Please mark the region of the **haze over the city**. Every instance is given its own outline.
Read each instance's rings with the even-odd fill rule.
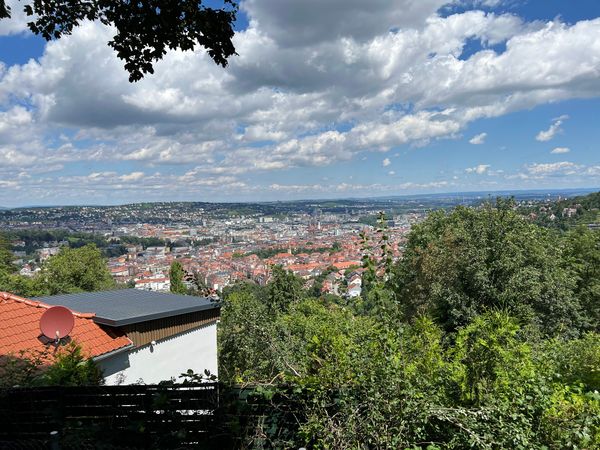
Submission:
[[[600,185],[598,110],[600,106],[600,3],[596,0],[561,1],[465,0],[338,1],[250,0],[242,2],[234,42],[238,55],[230,58],[227,69],[215,65],[201,47],[194,52],[169,52],[141,82],[130,83],[122,62],[106,44],[115,32],[98,22],[86,23],[58,41],[48,43],[28,32],[18,2],[9,0],[15,14],[12,20],[0,22],[0,205],[110,204],[145,201],[256,201],[307,198],[334,198],[513,189],[592,188]]]

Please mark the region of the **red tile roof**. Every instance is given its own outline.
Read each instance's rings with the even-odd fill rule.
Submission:
[[[341,261],[343,262],[339,262],[333,263],[333,266],[337,269],[346,269],[353,266],[361,266],[361,262],[359,261]]]
[[[47,351],[51,354],[55,353],[57,349],[54,344],[50,343],[42,336],[39,326],[41,315],[52,306],[45,303],[24,298],[4,292],[0,292],[0,355],[18,355],[22,352],[28,354]],[[74,318],[74,327],[69,336],[72,340],[81,346],[84,353],[89,357],[95,357],[133,344],[121,331],[99,325],[92,321],[94,314],[88,313],[81,313],[72,311]]]

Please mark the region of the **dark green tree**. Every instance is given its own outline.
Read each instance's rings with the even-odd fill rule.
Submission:
[[[40,275],[35,280],[48,295],[87,291],[87,292],[111,289],[115,288],[115,284],[99,249],[93,244],[89,244],[83,247],[75,249],[63,247],[58,254],[48,259],[44,264]]]
[[[15,268],[12,262],[14,257],[7,239],[0,233],[0,274],[7,274],[15,272]]]
[[[204,5],[202,0],[151,0],[135,2],[115,0],[93,0],[83,1],[61,0],[30,0],[24,2],[24,12],[33,19],[28,24],[31,31],[47,40],[58,39],[64,35],[68,35],[85,20],[99,21],[106,25],[112,25],[117,32],[108,43],[125,63],[125,69],[130,73],[130,81],[138,81],[147,73],[154,73],[153,64],[164,56],[169,49],[192,50],[198,45],[205,48],[214,62],[224,67],[227,63],[227,58],[236,53],[232,40],[234,33],[233,24],[236,18],[237,4],[232,0],[223,0],[221,8],[214,8]],[[0,19],[10,18],[11,11],[4,0],[0,0]]]
[[[175,261],[171,264],[169,273],[170,281],[170,292],[178,294],[186,294],[188,290],[186,286],[183,281],[184,275],[184,271],[182,266],[180,262]]]
[[[407,316],[412,317],[423,313],[432,315],[447,330],[451,331],[467,324],[476,316],[488,310],[503,309],[521,320],[539,325],[546,333],[566,332],[575,334],[582,324],[582,308],[574,293],[575,279],[571,270],[563,266],[561,241],[558,233],[530,223],[514,211],[510,202],[500,200],[495,206],[488,204],[478,210],[460,207],[449,213],[435,212],[411,231],[404,256],[396,266],[393,284]]]
[[[581,226],[570,232],[567,236],[565,254],[565,266],[573,270],[577,281],[576,294],[580,301],[583,309],[585,313],[583,318],[587,323],[590,328],[596,331],[600,331],[600,230],[593,231],[584,226]]]
[[[270,281],[267,286],[268,291],[267,304],[270,310],[274,312],[286,311],[291,304],[299,301],[304,296],[303,281],[291,272],[286,270],[282,267],[277,265],[272,267],[272,276]]]
[[[255,296],[250,289],[238,289],[229,293],[224,302],[221,313],[221,321],[218,328],[219,364],[220,380],[232,382],[271,380],[279,374],[281,369],[277,363],[277,359],[280,354],[275,322],[265,303]]]

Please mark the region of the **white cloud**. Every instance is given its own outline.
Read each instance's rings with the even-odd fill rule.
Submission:
[[[553,120],[553,122],[549,129],[540,131],[536,137],[536,140],[543,142],[549,141],[553,139],[557,133],[562,132],[561,126],[566,119],[568,119],[568,116],[562,116]]]
[[[588,165],[567,161],[563,161],[552,163],[533,163],[525,165],[522,170],[515,173],[509,173],[504,176],[504,180],[518,180],[526,184],[523,186],[542,186],[554,188],[559,186],[570,187],[577,185],[586,187],[600,183],[600,166],[596,165]]]
[[[388,175],[392,176],[395,175],[395,171],[390,171],[389,170]]]
[[[325,42],[344,37],[360,40],[368,40],[393,28],[417,28],[422,26],[426,19],[435,14],[438,9],[445,4],[448,0],[403,0],[391,2],[387,0],[373,0],[366,2],[359,0],[328,0],[324,2],[320,0],[247,0],[241,5],[251,18],[252,25],[262,30],[273,39],[285,46],[313,45],[320,42]]]
[[[333,192],[333,196],[345,193],[359,193],[362,195],[378,195],[406,191],[421,191],[431,189],[443,189],[448,187],[450,183],[446,181],[437,181],[433,182],[426,182],[422,183],[414,182],[407,182],[399,184],[381,184],[377,183],[371,184],[359,184],[343,183],[326,185],[322,184],[318,184],[284,185],[275,183],[268,186],[269,189],[280,192],[310,194],[320,196],[326,194],[330,196]]]
[[[528,166],[527,169],[528,172],[533,175],[548,175],[555,174],[559,173],[568,175],[576,173],[576,170],[582,167],[572,162],[562,161],[564,162],[548,163],[534,163]]]
[[[120,179],[121,180],[126,182],[133,181],[138,181],[144,178],[145,175],[144,172],[131,172],[133,173],[123,175],[119,177]]]
[[[385,158],[382,163],[383,166],[386,167],[392,164],[391,163],[391,162],[389,158]]]
[[[27,30],[27,22],[30,21],[23,9],[23,4],[16,0],[6,0],[6,5],[11,8],[11,19],[4,19],[0,20],[0,36],[11,35],[21,33]]]
[[[551,154],[565,154],[570,152],[571,151],[570,148],[564,147],[555,147],[551,152]]]
[[[475,136],[471,139],[470,139],[469,143],[475,145],[480,145],[484,144],[487,136],[487,133],[484,132]]]
[[[203,52],[170,52],[155,66],[156,73],[135,84],[128,83],[123,64],[105,44],[115,31],[99,24],[84,23],[71,35],[47,45],[43,58],[18,66],[0,68],[0,171],[8,167],[33,171],[58,170],[67,163],[127,161],[127,170],[104,178],[107,184],[122,185],[134,181],[148,183],[148,174],[160,165],[179,165],[178,174],[193,180],[233,176],[232,183],[251,183],[242,178],[253,171],[268,172],[307,166],[319,167],[355,159],[359,153],[387,151],[402,146],[421,147],[435,140],[457,138],[472,121],[565,99],[595,97],[600,91],[600,18],[568,25],[557,20],[549,23],[527,23],[514,15],[469,11],[444,17],[436,13],[446,0],[346,1],[249,0],[242,4],[250,19],[250,28],[235,35],[238,56],[232,58],[228,69],[217,68]],[[466,59],[461,56],[468,40],[479,40],[485,48]],[[566,117],[559,117],[540,136],[548,140],[557,133]],[[487,47],[505,41],[507,50],[501,54]],[[488,164],[470,168],[474,174],[490,173]],[[484,143],[487,134],[483,133],[469,140],[474,144]],[[56,134],[64,132],[66,139],[56,139]]]
[[[472,167],[465,169],[466,174],[467,173],[474,173],[479,175],[483,175],[484,174],[488,171],[491,166],[492,165],[482,164],[481,164],[474,167]]]

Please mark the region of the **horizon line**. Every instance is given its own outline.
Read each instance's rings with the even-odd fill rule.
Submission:
[[[259,201],[213,201],[191,200],[165,200],[132,202],[128,203],[102,204],[89,203],[42,205],[27,205],[8,207],[0,206],[0,210],[36,209],[49,208],[88,207],[95,207],[104,208],[145,204],[188,203],[202,203],[218,205],[221,204],[265,204],[303,202],[341,201],[382,200],[398,198],[424,197],[433,196],[476,194],[508,194],[531,193],[556,193],[573,191],[578,192],[590,192],[600,191],[600,187],[592,188],[550,188],[546,189],[542,188],[534,189],[504,189],[480,191],[481,190],[431,193],[413,194],[395,194],[374,196],[336,197],[329,197],[294,199],[271,200]]]

